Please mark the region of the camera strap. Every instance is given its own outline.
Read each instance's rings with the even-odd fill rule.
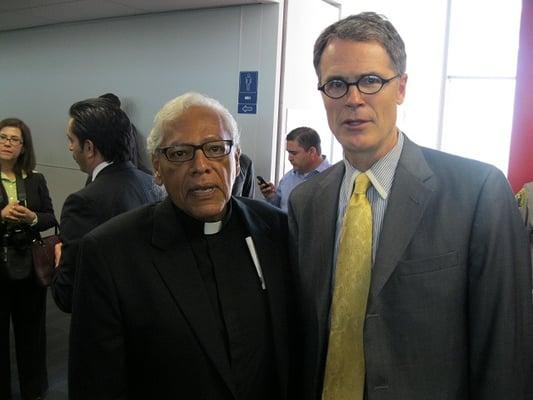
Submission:
[[[21,173],[19,172],[18,171],[15,175],[16,181],[16,187],[17,197],[18,201],[26,201],[26,196],[25,183]],[[5,189],[1,183],[2,188],[0,190],[0,201],[4,200],[6,204],[10,201],[9,200],[7,196],[7,193],[5,193]]]

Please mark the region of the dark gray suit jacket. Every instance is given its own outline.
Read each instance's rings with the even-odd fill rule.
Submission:
[[[155,184],[152,176],[137,169],[130,161],[114,163],[101,170],[94,180],[79,191],[68,196],[64,203],[61,214],[60,223],[61,238],[63,242],[61,260],[59,268],[55,275],[51,286],[54,299],[59,308],[66,312],[71,312],[72,293],[79,240],[91,230],[115,216],[146,204],[162,200],[165,192]]]
[[[504,176],[492,166],[420,147],[406,139],[395,175],[373,268],[364,332],[366,368],[366,395],[367,399],[416,400],[508,399],[527,400],[533,399],[532,318],[528,241],[512,194]],[[296,357],[295,398],[310,400],[320,398],[327,350],[329,313],[332,293],[333,258],[339,191],[345,165],[341,162],[293,191],[289,204],[289,221],[294,260],[299,308],[299,353]]]
[[[240,166],[240,171],[239,175],[235,179],[234,184],[232,188],[232,196],[239,196],[243,197],[254,198],[255,192],[255,172],[252,160],[245,154],[241,153],[239,160]]]
[[[224,400],[235,399],[236,390],[222,337],[212,310],[207,292],[183,227],[179,222],[170,200],[165,201],[123,214],[94,230],[83,240],[74,296],[71,332],[69,376],[69,394],[72,399],[210,399]],[[266,203],[242,198],[234,200],[233,211],[241,214],[244,223],[253,240],[266,282],[268,306],[272,323],[275,367],[279,377],[282,396],[275,400],[286,399],[288,372],[288,312],[287,308],[288,288],[288,231],[286,215]]]

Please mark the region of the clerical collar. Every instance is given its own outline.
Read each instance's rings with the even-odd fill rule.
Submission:
[[[222,221],[218,221],[214,222],[205,222],[204,225],[204,229],[203,231],[205,235],[212,235],[218,233],[222,228]]]
[[[194,237],[208,235],[213,235],[218,233],[224,229],[228,222],[231,216],[232,212],[231,200],[227,205],[228,209],[226,214],[221,221],[209,222],[200,221],[190,216],[175,206],[174,207],[186,231],[189,236]]]

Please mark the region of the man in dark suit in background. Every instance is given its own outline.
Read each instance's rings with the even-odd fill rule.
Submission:
[[[404,43],[391,23],[375,13],[362,13],[337,22],[325,29],[315,43],[314,62],[330,128],[344,149],[344,160],[294,190],[289,202],[289,223],[295,260],[300,332],[296,336],[301,347],[293,369],[296,373],[294,398],[334,400],[351,399],[437,400],[441,399],[528,400],[533,398],[531,387],[533,382],[531,320],[533,316],[527,238],[510,188],[503,174],[492,166],[418,146],[396,127],[396,108],[404,99],[407,80]],[[346,244],[356,235],[360,235],[346,252]],[[369,225],[349,223],[355,219]]]
[[[114,216],[148,203],[155,202],[162,199],[162,193],[152,176],[137,169],[131,162],[131,124],[125,113],[106,99],[88,99],[71,105],[67,134],[69,149],[81,170],[89,175],[91,183],[79,191],[68,196],[63,205],[60,222],[61,239],[63,243],[60,262],[52,284],[52,293],[59,308],[66,312],[71,312],[72,291],[76,269],[76,262],[79,240],[91,230]]]
[[[69,366],[69,394],[71,399],[154,399],[287,400],[288,372],[288,229],[286,215],[264,202],[231,196],[232,185],[239,170],[239,138],[236,122],[227,109],[215,100],[195,93],[188,93],[168,102],[158,113],[148,141],[157,180],[165,186],[168,196],[165,201],[126,213],[93,230],[82,242],[73,303]]]
[[[232,195],[237,196],[252,198],[254,198],[255,192],[255,172],[252,160],[245,154],[241,153],[239,159],[240,172],[237,176],[234,183],[232,191]]]

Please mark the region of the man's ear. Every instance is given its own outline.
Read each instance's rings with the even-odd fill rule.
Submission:
[[[401,77],[400,75],[398,89],[396,97],[396,103],[400,106],[403,102],[405,97],[406,91],[406,86],[408,77],[406,73],[404,73]]]
[[[154,172],[154,177],[155,181],[158,186],[162,186],[163,183],[160,171],[160,161],[159,156],[153,155],[152,156],[152,164]]]
[[[236,171],[235,177],[236,176],[240,175],[241,168],[240,165],[240,155],[241,153],[240,148],[237,148],[235,152]]]
[[[314,156],[318,156],[318,152],[315,146],[311,146],[307,151],[310,155]]]
[[[94,156],[95,152],[95,148],[94,143],[90,140],[85,140],[83,143],[82,148],[83,152],[89,153],[87,154],[90,156]]]

